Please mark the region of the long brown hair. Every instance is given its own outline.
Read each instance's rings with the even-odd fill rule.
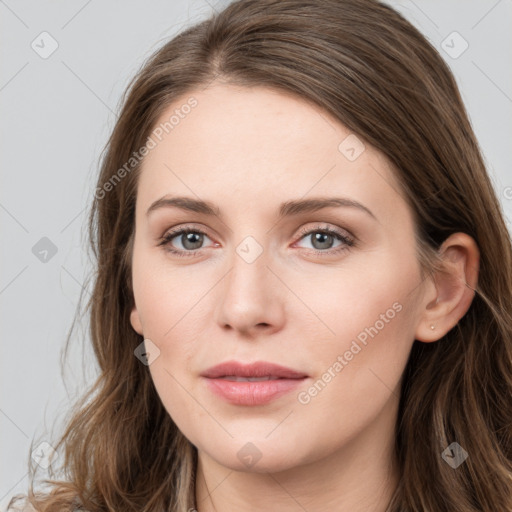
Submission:
[[[133,354],[142,339],[132,328],[128,317],[133,304],[130,264],[134,229],[134,215],[140,159],[130,160],[147,143],[157,120],[171,103],[216,80],[242,86],[265,86],[290,93],[320,106],[364,140],[381,151],[393,165],[415,218],[419,260],[426,272],[435,269],[438,246],[452,233],[463,232],[474,238],[481,251],[479,280],[474,299],[464,318],[435,344],[415,341],[403,377],[395,445],[402,475],[388,510],[392,512],[477,512],[512,512],[512,252],[510,236],[454,78],[442,58],[421,33],[392,8],[376,0],[237,0],[209,19],[183,31],[151,56],[128,87],[116,125],[102,156],[101,170],[90,216],[89,233],[95,263],[94,290],[86,308],[90,313],[90,334],[100,376],[76,406],[56,449],[65,447],[62,478],[46,480],[52,491],[34,493],[32,466],[29,500],[41,512],[61,512],[82,504],[87,511],[185,512],[195,506],[194,485],[197,450],[180,432],[161,403],[147,368]],[[454,470],[440,455],[454,440],[468,452],[468,459]]]

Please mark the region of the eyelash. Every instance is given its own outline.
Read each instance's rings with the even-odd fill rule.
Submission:
[[[344,244],[335,249],[325,250],[309,249],[316,254],[314,255],[325,256],[332,256],[348,250],[355,245],[355,241],[340,232],[329,227],[315,226],[317,227],[306,229],[305,227],[300,233],[299,241],[306,236],[315,233],[320,233],[332,235]],[[185,227],[170,231],[163,236],[157,246],[164,246],[164,249],[169,252],[178,257],[194,257],[202,249],[199,249],[188,251],[177,250],[171,247],[170,242],[179,235],[192,233],[196,233],[208,236],[203,230],[191,227]]]

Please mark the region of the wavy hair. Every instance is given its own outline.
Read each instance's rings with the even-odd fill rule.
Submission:
[[[131,259],[134,230],[134,216],[140,161],[132,162],[133,154],[146,144],[158,118],[170,104],[215,81],[249,87],[264,86],[293,94],[324,109],[366,142],[381,151],[392,164],[414,217],[419,260],[426,273],[438,268],[438,248],[449,235],[460,231],[473,237],[480,250],[479,281],[470,308],[454,328],[434,344],[415,340],[404,372],[395,445],[400,467],[400,480],[387,511],[392,512],[512,512],[512,251],[510,235],[453,75],[439,53],[417,29],[392,7],[375,0],[238,0],[207,19],[182,31],[149,57],[129,85],[122,99],[119,117],[101,157],[101,168],[89,218],[88,233],[95,265],[93,293],[85,308],[90,319],[90,336],[99,371],[97,380],[77,402],[55,449],[65,448],[61,477],[44,480],[51,488],[46,492],[34,491],[34,469],[27,500],[40,512],[60,512],[76,508],[90,511],[185,512],[195,507],[196,448],[180,432],[159,399],[147,367],[133,355],[143,338],[133,330],[128,317],[134,302],[131,280]],[[455,470],[442,459],[441,453],[455,439],[470,454],[466,461]]]

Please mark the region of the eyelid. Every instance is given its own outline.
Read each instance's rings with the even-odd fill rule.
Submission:
[[[327,233],[336,237],[342,242],[341,246],[325,250],[314,249],[305,248],[306,252],[321,256],[333,256],[354,246],[356,242],[356,237],[346,229],[338,227],[333,228],[325,223],[318,222],[314,225],[309,227],[305,226],[301,228],[296,239],[295,244],[307,236],[317,232]],[[208,247],[203,247],[192,250],[184,250],[173,248],[170,243],[174,238],[185,233],[190,232],[199,233],[213,239],[208,233],[207,229],[194,224],[185,224],[168,229],[160,239],[159,246],[163,246],[169,252],[178,256],[192,257]],[[213,246],[219,246],[216,241]]]
[[[180,235],[184,233],[189,232],[200,233],[213,240],[213,236],[210,236],[207,229],[193,224],[189,224],[181,225],[180,225],[167,229],[162,237],[159,238],[160,241],[158,245],[165,245],[166,242],[170,243],[171,240]],[[204,247],[199,249],[188,251],[184,252],[192,253],[204,249]],[[219,243],[214,242],[215,246]],[[179,249],[176,250],[183,252],[183,251]]]
[[[303,227],[300,232],[297,241],[292,245],[295,245],[303,239],[315,232],[326,233],[338,239],[341,243],[336,247],[324,250],[312,248],[303,248],[306,255],[311,255],[316,258],[318,257],[333,258],[338,256],[345,252],[349,251],[352,247],[356,246],[356,238],[347,230],[337,227],[334,228],[325,224],[317,223],[316,225],[308,227]]]
[[[315,225],[307,227],[307,226],[301,228],[299,232],[299,240],[305,236],[310,234],[314,232],[326,232],[337,236],[343,239],[348,240],[352,242],[356,242],[356,237],[352,233],[346,229],[337,226],[333,227],[327,223],[323,223],[317,222]]]
[[[356,237],[348,230],[337,226],[333,227],[329,225],[329,223],[320,221],[314,222],[307,223],[315,225],[307,227],[305,226],[301,227],[297,234],[293,238],[300,238],[314,231],[325,231],[345,237],[355,241]],[[163,236],[161,238],[170,234],[179,234],[183,231],[196,231],[208,236],[209,238],[213,239],[214,237],[210,236],[208,232],[208,228],[202,226],[198,224],[191,223],[189,224],[180,224],[166,229]]]

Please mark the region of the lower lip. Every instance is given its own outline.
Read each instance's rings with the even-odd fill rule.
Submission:
[[[260,405],[265,404],[295,389],[305,381],[306,377],[298,379],[281,379],[261,381],[233,381],[217,378],[205,378],[208,388],[213,392],[232,404],[239,405]]]

